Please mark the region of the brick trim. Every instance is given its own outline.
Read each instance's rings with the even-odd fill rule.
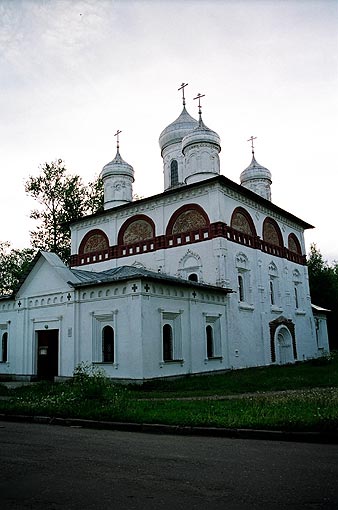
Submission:
[[[285,258],[295,263],[302,265],[306,265],[306,256],[292,252],[286,248],[273,245],[264,241],[257,236],[254,237],[234,229],[223,222],[214,222],[202,228],[188,232],[162,235],[128,245],[117,245],[109,247],[109,249],[86,254],[75,254],[71,256],[70,263],[70,267],[86,265],[103,261],[151,252],[162,249],[168,249],[179,246],[192,244],[206,241],[220,237],[244,246],[264,252],[281,258]]]

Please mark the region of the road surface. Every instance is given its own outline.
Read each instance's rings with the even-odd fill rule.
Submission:
[[[0,510],[28,509],[33,510],[84,510],[88,509],[105,510],[218,509],[237,510],[310,509],[338,510],[338,445],[326,445],[271,441],[147,434],[34,424],[0,422]]]

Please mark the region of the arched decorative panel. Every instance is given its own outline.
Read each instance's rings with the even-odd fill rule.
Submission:
[[[277,223],[274,219],[268,217],[264,219],[263,228],[263,240],[268,243],[281,247],[283,247],[283,240],[281,232],[279,227]]]
[[[127,220],[122,226],[119,232],[118,239],[118,245],[126,245],[131,244],[149,239],[155,237],[155,225],[152,219],[145,215],[135,215]]]
[[[203,208],[196,204],[188,204],[178,209],[172,216],[168,224],[166,233],[167,235],[176,234],[187,232],[200,229],[209,225],[210,223],[207,213],[205,212]]]
[[[301,255],[302,253],[301,246],[299,241],[295,234],[291,233],[288,237],[288,249],[293,252]]]
[[[256,230],[252,219],[250,215],[245,209],[241,207],[237,207],[233,212],[230,223],[231,227],[241,232],[252,236],[256,236]]]
[[[87,233],[82,240],[80,244],[79,251],[80,254],[87,254],[100,251],[105,250],[109,248],[109,243],[107,235],[103,231],[98,229],[94,229]]]

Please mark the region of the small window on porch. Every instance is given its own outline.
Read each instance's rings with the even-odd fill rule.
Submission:
[[[3,362],[7,362],[8,352],[8,333],[6,332],[4,332],[2,336],[1,349],[1,361]]]
[[[163,361],[172,361],[173,359],[173,334],[172,327],[168,324],[164,324],[163,329]]]
[[[206,331],[207,349],[207,358],[213,358],[214,356],[214,347],[213,330],[211,325],[207,325],[206,327]]]
[[[105,326],[102,331],[102,361],[108,363],[114,363],[114,331],[112,327],[110,326]]]

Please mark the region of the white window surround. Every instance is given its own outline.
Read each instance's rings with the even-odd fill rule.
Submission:
[[[182,339],[181,320],[181,316],[184,310],[172,311],[167,311],[161,308],[159,309],[161,320],[161,356],[160,367],[164,367],[162,366],[173,363],[179,363],[183,366],[184,361],[182,353]],[[166,324],[171,326],[172,332],[172,360],[164,360],[163,343],[163,328]]]
[[[217,314],[203,313],[204,317],[205,343],[205,361],[206,363],[212,360],[223,360],[222,350],[221,333],[221,320],[222,314]],[[207,328],[211,326],[212,334],[212,351],[213,353],[211,357],[208,356],[208,337]]]
[[[253,310],[254,308],[252,302],[252,292],[250,280],[250,271],[249,262],[247,256],[241,252],[236,255],[235,261],[235,265],[237,270],[237,279],[236,283],[237,287],[238,299],[239,308],[245,310]]]
[[[118,370],[118,347],[117,321],[116,319],[118,311],[116,310],[109,312],[92,312],[92,347],[93,363],[98,364],[109,364]],[[114,332],[114,363],[103,362],[102,341],[102,333],[105,326],[111,326]]]

